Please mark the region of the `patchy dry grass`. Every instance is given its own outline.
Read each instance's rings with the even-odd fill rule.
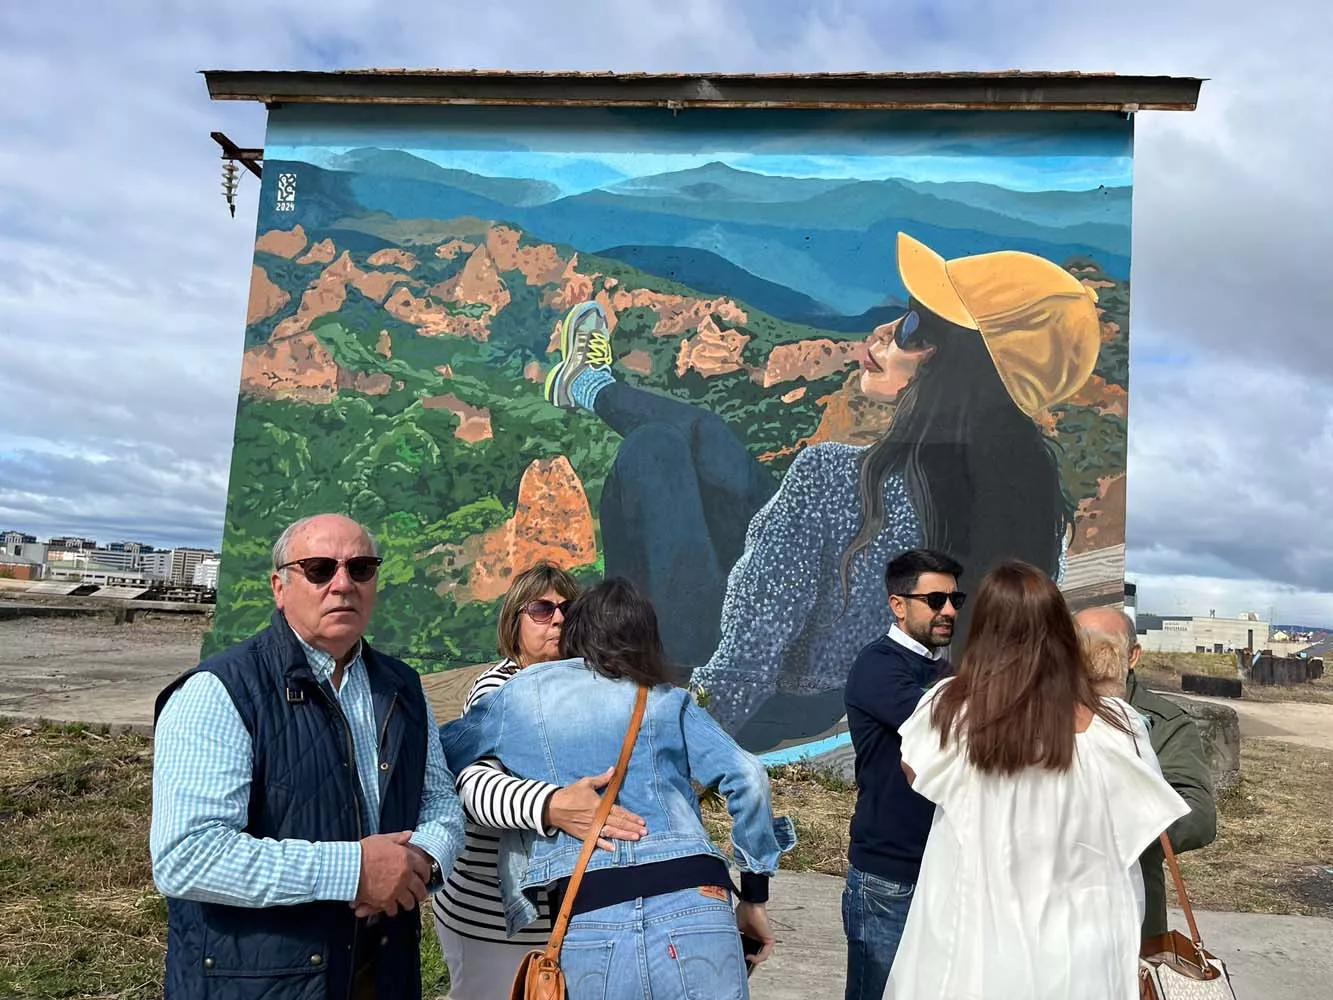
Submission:
[[[1323,870],[1333,867],[1333,824],[1327,811],[1333,800],[1333,752],[1261,739],[1248,739],[1242,742],[1242,779],[1238,788],[1219,802],[1219,838],[1208,848],[1182,855],[1182,870],[1193,901],[1202,909],[1333,916],[1333,874]],[[783,857],[782,868],[845,875],[848,826],[855,800],[854,787],[800,764],[773,769],[775,809],[794,818],[799,840],[797,849]],[[723,805],[705,810],[705,820],[714,839],[725,848],[730,821]]]
[[[781,868],[842,876],[846,874],[849,825],[855,802],[855,786],[802,763],[770,768],[774,794],[774,809],[777,814],[790,816],[796,828],[797,847],[781,857]],[[711,837],[726,851],[729,841],[730,819],[723,803],[719,803],[703,809],[705,823]]]
[[[151,741],[133,734],[112,734],[79,726],[13,728],[0,725],[0,959],[0,996],[140,1000],[160,998],[166,904],[152,887],[147,850],[151,772]],[[1203,908],[1333,916],[1333,845],[1333,825],[1326,810],[1333,799],[1333,752],[1250,738],[1242,744],[1242,784],[1220,802],[1221,830],[1215,845],[1182,857],[1185,876],[1195,902]],[[783,868],[837,875],[845,874],[848,827],[855,799],[853,786],[802,765],[789,765],[772,770],[776,809],[793,817],[799,837],[798,849],[783,857]],[[422,933],[423,973],[429,997],[444,992],[448,981],[433,933]],[[725,844],[729,822],[724,807],[704,810],[711,835]]]
[[[1228,677],[1236,677],[1236,666],[1234,656],[1230,654],[1196,653],[1145,653],[1135,673],[1153,689],[1172,692],[1181,692],[1180,674],[1189,673]],[[1300,702],[1333,704],[1333,676],[1327,676],[1310,683],[1290,686],[1243,684],[1243,700],[1270,702]]]
[[[166,903],[152,885],[148,848],[152,741],[134,734],[114,734],[78,725],[15,727],[0,722],[0,919],[0,997],[160,999],[165,936]],[[427,926],[422,936],[423,978],[428,996],[447,990],[447,977],[434,935]]]
[[[69,996],[143,998],[160,995],[160,967],[164,941],[165,902],[152,890],[147,847],[151,778],[151,743],[133,734],[117,735],[71,726],[4,730],[0,748],[0,885],[6,887],[0,899],[0,994],[39,997]]]
[[[1219,801],[1219,838],[1206,849],[1181,855],[1182,874],[1193,903],[1204,909],[1333,916],[1333,856],[1333,821],[1328,812],[1333,799],[1333,752],[1264,739],[1243,739],[1241,746],[1241,781],[1238,787]]]

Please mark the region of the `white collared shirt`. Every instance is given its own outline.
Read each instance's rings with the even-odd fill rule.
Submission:
[[[887,634],[889,639],[918,654],[932,660],[940,660],[943,656],[943,649],[938,647],[931,650],[902,630],[896,622],[890,628]]]

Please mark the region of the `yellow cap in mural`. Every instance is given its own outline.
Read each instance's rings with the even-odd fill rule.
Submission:
[[[1001,251],[947,260],[919,241],[900,231],[897,249],[899,272],[910,295],[925,308],[956,325],[980,332],[1002,381],[1017,406],[1030,416],[1073,396],[1091,376],[1100,346],[1100,326],[1095,292],[1058,265],[1036,255],[1018,251]]]

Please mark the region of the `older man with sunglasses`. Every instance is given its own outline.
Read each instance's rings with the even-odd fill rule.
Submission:
[[[340,515],[324,514],[298,521],[283,532],[274,546],[271,584],[277,608],[267,629],[201,663],[168,686],[157,699],[151,849],[154,879],[168,901],[166,1000],[200,997],[420,999],[419,902],[440,885],[463,845],[463,816],[418,676],[411,668],[362,641],[375,604],[379,559],[374,541],[361,525]]]
[[[863,648],[850,671],[844,692],[847,718],[854,748],[857,801],[851,822],[847,882],[842,901],[843,922],[848,941],[846,1000],[879,1000],[883,993],[906,921],[934,813],[934,804],[913,791],[901,768],[901,741],[898,731],[946,667],[942,650],[952,642],[956,614],[966,598],[957,588],[962,566],[944,553],[913,548],[890,560],[885,573],[887,600],[895,622],[886,634]]]

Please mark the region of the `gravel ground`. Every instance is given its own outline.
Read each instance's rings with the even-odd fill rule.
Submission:
[[[107,616],[55,618],[24,618],[0,621],[0,717],[41,718],[138,726],[151,725],[153,699],[166,683],[196,662],[200,641],[209,624],[199,615],[144,614],[129,624],[117,625]]]

